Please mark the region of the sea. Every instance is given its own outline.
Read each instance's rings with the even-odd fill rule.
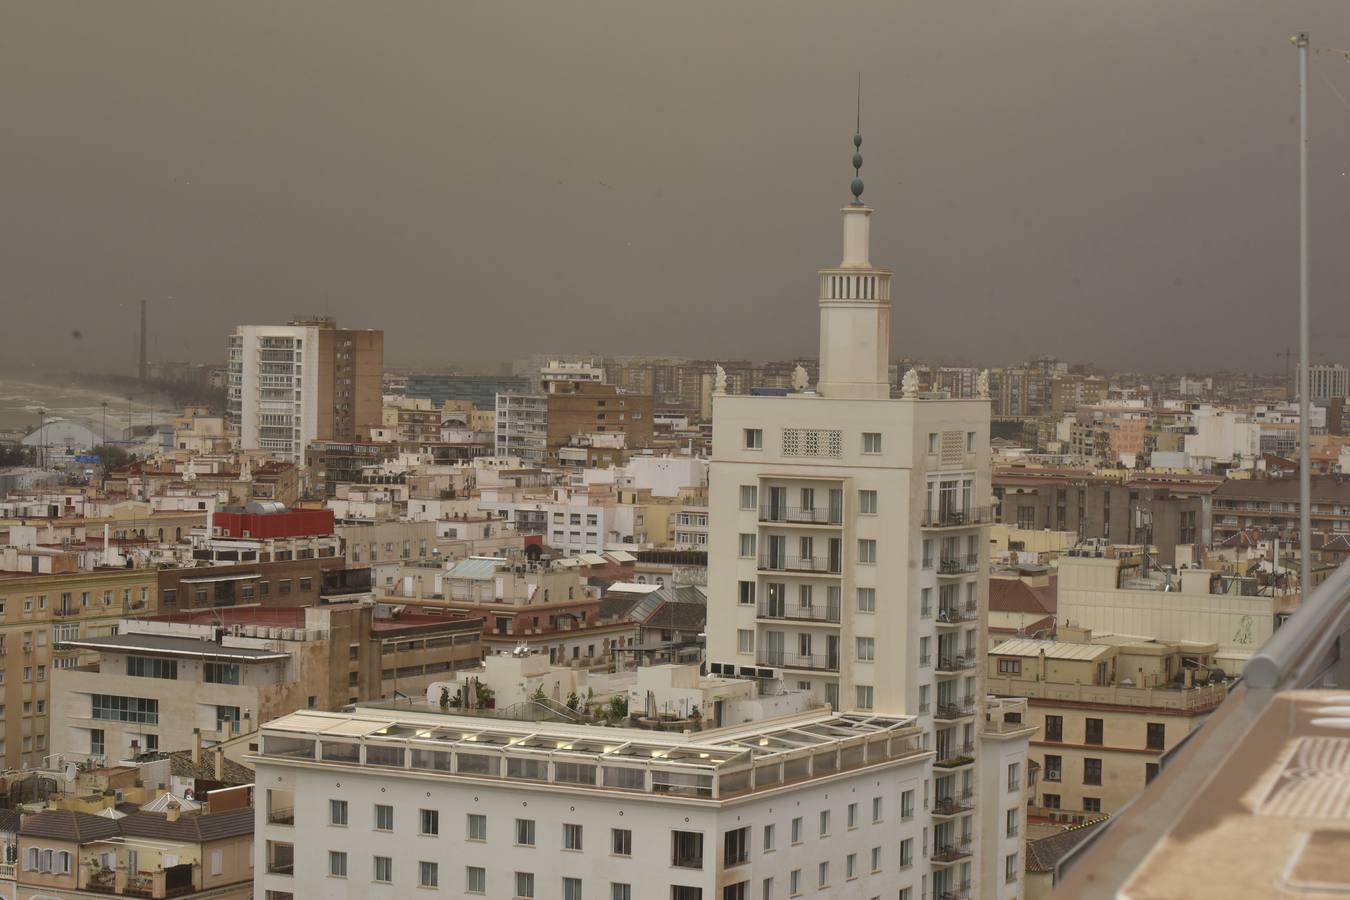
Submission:
[[[138,427],[170,421],[175,414],[168,399],[161,396],[150,394],[135,396],[129,401],[127,397],[76,384],[38,383],[0,377],[0,440],[15,440],[39,425],[41,411],[46,420],[61,418],[79,420],[101,434],[105,421],[108,436],[115,440],[130,423]]]

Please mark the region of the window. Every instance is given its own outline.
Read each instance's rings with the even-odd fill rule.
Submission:
[[[798,896],[801,892],[800,888],[801,874],[801,869],[795,869],[790,872],[789,877],[789,892],[790,896]]]
[[[563,877],[563,900],[583,900],[582,891],[582,883],[581,879],[572,877]]]
[[[748,429],[744,429],[744,448],[758,450],[763,448],[763,437],[761,429]]]
[[[217,849],[211,851],[209,862],[211,875],[218,876],[223,873],[223,850]]]
[[[1165,723],[1147,723],[1147,730],[1146,745],[1147,749],[1153,749],[1160,750],[1164,749],[1165,743]]]
[[[873,709],[874,699],[874,687],[869,685],[856,685],[855,692],[856,705],[859,710],[869,710]]]
[[[1018,834],[1019,826],[1019,810],[1014,808],[1006,811],[1005,834],[1008,837],[1014,837]]]
[[[611,842],[611,852],[613,855],[626,857],[632,856],[632,832],[628,829],[616,829],[611,830],[612,841]]]
[[[773,900],[773,877],[768,877],[763,879],[762,883],[761,900]]]
[[[612,882],[610,886],[610,900],[632,900],[632,896],[631,885],[627,883],[614,883]]]
[[[1044,722],[1044,729],[1045,740],[1049,741],[1062,742],[1063,738],[1063,720],[1062,716],[1054,715],[1046,715]]]
[[[858,562],[861,564],[876,564],[876,541],[872,539],[860,539],[858,542]]]
[[[856,592],[857,608],[859,612],[875,612],[875,607],[876,601],[874,588],[858,588]]]
[[[1013,792],[1019,790],[1020,786],[1020,763],[1015,762],[1008,764],[1007,771],[1007,777],[1008,791]]]
[[[429,861],[419,861],[419,886],[424,887],[437,887],[439,883],[438,863]]]
[[[421,809],[419,812],[419,834],[427,836],[435,836],[439,834],[439,811],[430,809]]]
[[[702,888],[694,886],[675,885],[671,885],[670,892],[670,896],[671,900],[702,900]]]
[[[927,440],[927,454],[936,454],[938,451],[938,433],[928,433]]]
[[[882,821],[883,815],[883,798],[879,796],[872,799],[872,819],[873,823],[878,823]]]
[[[862,436],[862,452],[865,454],[881,454],[881,433],[875,433],[865,432]]]
[[[740,508],[743,510],[755,510],[757,507],[757,485],[740,485]]]
[[[348,803],[344,800],[329,799],[329,815],[330,825],[345,827],[348,823]]]
[[[1087,718],[1085,721],[1085,743],[1091,745],[1102,745],[1103,741],[1103,720],[1099,718]]]
[[[241,665],[232,663],[226,663],[206,662],[203,668],[203,679],[205,683],[236,685],[241,684]]]
[[[392,858],[385,856],[374,856],[374,866],[373,881],[387,883],[392,881]]]
[[[1087,812],[1101,813],[1101,799],[1093,797],[1083,797],[1083,810]]]
[[[1158,763],[1146,763],[1146,785],[1150,783],[1156,778],[1160,771],[1160,767]]]
[[[727,831],[724,836],[724,866],[736,866],[749,861],[750,855],[749,847],[750,839],[750,829],[749,826]]]
[[[743,654],[749,654],[754,652],[754,631],[745,629],[737,629],[737,652]]]
[[[487,841],[487,823],[486,816],[481,814],[467,814],[467,840],[474,841]]]
[[[1047,754],[1044,758],[1044,766],[1043,781],[1058,782],[1062,779],[1062,757],[1058,755],[1051,755]]]
[[[975,453],[976,432],[967,432],[966,439],[966,453]]]
[[[392,831],[394,819],[392,806],[377,804],[374,808],[374,826],[375,830],[384,831]]]
[[[854,829],[858,826],[858,803],[849,803],[846,809],[846,814],[847,828]]]
[[[534,874],[525,872],[515,872],[515,898],[534,898]]]
[[[91,718],[96,719],[144,724],[158,724],[158,700],[95,694],[91,696]]]
[[[829,885],[829,864],[826,860],[818,864],[818,888],[823,889]]]
[[[1061,798],[1059,794],[1042,794],[1042,806],[1048,809],[1057,809],[1061,808]]]
[[[900,845],[900,865],[901,869],[911,867],[913,863],[913,839],[909,838],[902,841]]]
[[[741,533],[739,536],[739,557],[754,557],[756,553],[756,535],[752,533]]]
[[[519,846],[535,846],[535,821],[526,819],[515,819],[515,844]]]
[[[845,870],[846,879],[852,879],[856,877],[856,853],[849,853],[846,858],[846,872]]]
[[[1090,785],[1101,785],[1102,771],[1102,759],[1085,758],[1084,762],[1083,783]]]
[[[754,605],[755,601],[756,586],[755,582],[749,581],[740,581],[738,584],[738,601],[740,605]]]
[[[861,490],[859,493],[859,510],[860,514],[869,515],[875,515],[877,512],[877,491],[873,490]]]
[[[861,661],[874,661],[875,645],[874,639],[870,637],[858,637],[856,640],[856,651],[857,659]]]
[[[466,869],[466,893],[481,894],[486,893],[486,871],[483,867],[469,866]]]
[[[343,878],[347,877],[347,853],[339,851],[329,851],[328,856],[328,872],[329,876]]]
[[[567,850],[580,851],[583,849],[582,838],[583,837],[582,826],[578,824],[565,823],[563,826],[563,847]]]
[[[1020,676],[1021,672],[1021,659],[998,658],[998,674],[1008,676],[1014,675]]]
[[[102,729],[90,729],[90,755],[103,756],[106,752],[105,731]],[[4,708],[0,706],[0,711]]]
[[[830,810],[822,810],[819,814],[819,834],[822,838],[830,834]]]
[[[156,678],[172,680],[177,678],[177,660],[131,655],[127,655],[126,660],[127,676]]]
[[[238,734],[240,730],[241,710],[236,706],[230,706],[216,705],[216,716],[217,730],[227,729],[234,734]]]
[[[699,869],[703,869],[703,834],[699,832],[672,831],[672,856],[671,865],[675,867]]]
[[[796,817],[791,820],[791,844],[800,844],[802,841],[802,829],[803,819],[800,817]]]
[[[776,827],[772,824],[764,825],[762,848],[764,852],[771,852],[775,849],[776,833]]]
[[[1018,853],[1012,853],[1007,856],[1005,860],[1005,882],[1015,882],[1018,877]]]

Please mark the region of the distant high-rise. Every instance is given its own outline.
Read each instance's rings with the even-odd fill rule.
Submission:
[[[380,425],[382,408],[383,331],[340,329],[332,318],[297,319],[284,326],[238,326],[229,342],[228,417],[244,449],[264,449],[289,460],[302,460],[307,442],[317,439],[356,440],[366,436],[366,429]]]

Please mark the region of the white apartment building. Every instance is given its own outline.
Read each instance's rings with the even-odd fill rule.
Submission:
[[[779,397],[715,395],[709,510],[707,659],[711,673],[778,678],[843,710],[919,717],[926,746],[936,750],[930,796],[954,801],[928,822],[933,848],[918,861],[929,874],[924,894],[933,898],[1012,898],[1020,895],[1020,840],[1015,816],[985,827],[1002,813],[994,770],[1023,764],[1030,730],[1000,719],[996,728],[986,728],[980,661],[984,653],[990,511],[989,399],[920,396],[914,379],[892,400],[888,375],[891,273],[869,263],[870,209],[858,202],[844,208],[843,261],[820,271],[820,380],[815,389]],[[1012,874],[989,882],[992,872]]]
[[[547,443],[548,399],[544,395],[500,393],[496,395],[496,428],[495,443],[497,457],[517,457],[528,466],[540,466],[545,462]]]
[[[255,896],[260,900],[409,897],[419,893],[549,900],[785,900],[799,895],[917,900],[927,895],[925,791],[932,753],[922,749],[919,728],[912,718],[814,711],[694,733],[485,718],[457,714],[358,707],[352,714],[298,712],[264,725],[259,751],[248,759],[256,769]]]
[[[319,376],[318,327],[305,325],[253,326],[237,326],[229,341],[228,404],[230,423],[238,435],[241,447],[266,449],[288,459],[302,459],[308,442],[318,437],[319,402],[318,397]]]
[[[1310,366],[1308,370],[1309,384],[1309,397],[1314,402],[1323,402],[1333,399],[1350,397],[1350,369],[1340,364],[1323,364]]]

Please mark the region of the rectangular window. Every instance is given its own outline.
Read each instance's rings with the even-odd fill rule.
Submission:
[[[439,883],[439,878],[438,863],[429,861],[419,861],[419,886],[424,887],[438,887]]]
[[[1063,720],[1062,716],[1054,715],[1046,715],[1045,717],[1043,730],[1046,741],[1062,742],[1063,738]]]
[[[858,804],[855,802],[847,805],[846,814],[847,828],[852,829],[858,827]]]
[[[861,490],[859,493],[859,510],[860,514],[869,515],[876,515],[878,503],[876,490]]]
[[[913,839],[909,838],[902,841],[900,845],[900,865],[901,869],[911,867],[913,863]]]
[[[737,652],[743,654],[749,654],[754,652],[754,631],[745,629],[737,629]]]
[[[628,857],[632,855],[632,832],[628,829],[616,829],[611,830],[612,839],[611,844],[611,853],[616,856]]]
[[[766,824],[763,830],[763,839],[762,848],[764,852],[770,852],[775,849],[776,829],[773,824]]]
[[[671,863],[672,867],[699,869],[703,869],[703,834],[699,832],[672,831],[672,856]]]
[[[374,826],[375,830],[384,831],[392,831],[394,823],[393,807],[389,805],[376,804],[374,808]]]
[[[1005,860],[1005,881],[1010,883],[1016,881],[1018,877],[1018,853],[1012,853],[1007,856]]]
[[[487,841],[487,820],[485,815],[479,814],[468,814],[467,819],[467,839],[471,841]]]
[[[1091,745],[1102,745],[1104,732],[1103,720],[1099,718],[1087,718],[1085,721],[1085,736],[1084,743]]]
[[[846,879],[852,879],[856,877],[856,853],[849,853],[846,858],[846,872],[845,870]]]
[[[392,881],[392,858],[385,856],[374,856],[374,865],[373,880],[377,882],[387,883]]]
[[[330,825],[346,827],[348,823],[348,803],[344,800],[329,799],[329,813]]]
[[[818,888],[823,889],[829,885],[829,864],[826,860],[818,864]]]
[[[91,718],[98,720],[117,721],[157,725],[159,721],[158,710],[158,700],[118,696],[93,694],[91,698]]]
[[[575,824],[565,823],[563,826],[563,846],[565,850],[581,851],[583,848],[582,841],[583,833],[581,824]]]
[[[172,680],[177,678],[177,660],[131,655],[127,655],[126,660],[127,676],[145,677]]]
[[[1019,810],[1015,808],[1006,811],[1005,822],[1005,835],[1010,838],[1017,836],[1019,829]]]
[[[744,605],[753,606],[755,602],[756,586],[755,582],[749,581],[740,581],[738,584],[738,601],[740,605]]]
[[[1044,758],[1044,763],[1043,780],[1049,782],[1059,782],[1062,778],[1062,757],[1058,755],[1051,755],[1047,754]]]
[[[913,790],[907,790],[902,792],[901,797],[901,816],[902,820],[907,820],[913,818],[915,809],[915,794]]]
[[[347,853],[339,851],[329,851],[328,856],[328,872],[329,876],[343,878],[347,878]]]
[[[789,896],[798,896],[801,892],[801,869],[795,869],[790,872],[789,877]]]
[[[865,454],[881,454],[881,434],[868,432],[862,434],[862,452]]]
[[[1101,785],[1102,781],[1102,759],[1085,758],[1084,762],[1083,783],[1090,785]]]
[[[466,869],[466,884],[465,888],[467,893],[478,894],[486,894],[486,871],[483,867],[469,866]]]
[[[869,710],[873,709],[874,699],[874,687],[867,685],[857,685],[855,688],[856,705],[859,710]]]
[[[757,485],[740,485],[740,508],[743,510],[753,510],[757,509]]]
[[[1156,778],[1160,771],[1160,767],[1158,763],[1146,763],[1146,785],[1150,784]]]
[[[748,429],[744,429],[744,448],[758,450],[763,448],[763,435],[761,429]]]
[[[1083,797],[1083,810],[1086,812],[1092,812],[1099,813],[1101,810],[1101,799],[1092,797]]]
[[[106,752],[105,733],[103,729],[90,729],[90,755],[103,756]],[[1,715],[4,707],[0,707],[0,713]]]
[[[515,844],[519,846],[535,846],[535,820],[515,819]]]
[[[857,659],[861,661],[873,661],[875,652],[875,642],[873,638],[869,637],[856,637],[856,651]]]
[[[858,588],[856,592],[857,608],[859,612],[875,612],[875,588]]]
[[[1014,762],[1007,765],[1007,783],[1009,792],[1014,792],[1020,789],[1020,763]]]
[[[756,554],[756,535],[752,533],[741,533],[739,536],[739,556],[743,558],[753,558]]]
[[[632,900],[632,896],[631,885],[627,883],[620,883],[612,882],[610,886],[610,900]]]
[[[998,658],[998,674],[1009,676],[1020,676],[1021,672],[1021,659]]]
[[[426,809],[419,809],[419,834],[427,836],[435,836],[439,834],[439,814],[438,810]]]
[[[873,823],[878,823],[882,821],[883,815],[883,798],[879,796],[872,799],[872,819]]]
[[[1147,723],[1147,730],[1146,745],[1147,749],[1163,750],[1165,745],[1165,723]]]
[[[858,542],[858,562],[861,564],[876,564],[876,541],[872,539],[860,539]]]
[[[820,837],[827,837],[830,833],[830,810],[822,810],[819,814],[819,827],[818,832]]]
[[[791,820],[790,831],[791,829],[791,842],[793,845],[802,843],[802,831],[803,819],[800,817],[796,817]]]
[[[515,872],[515,897],[524,900],[529,900],[535,896],[534,889],[534,877],[533,873],[521,872]]]
[[[582,883],[581,879],[572,877],[563,877],[563,900],[583,900],[582,891]]]

